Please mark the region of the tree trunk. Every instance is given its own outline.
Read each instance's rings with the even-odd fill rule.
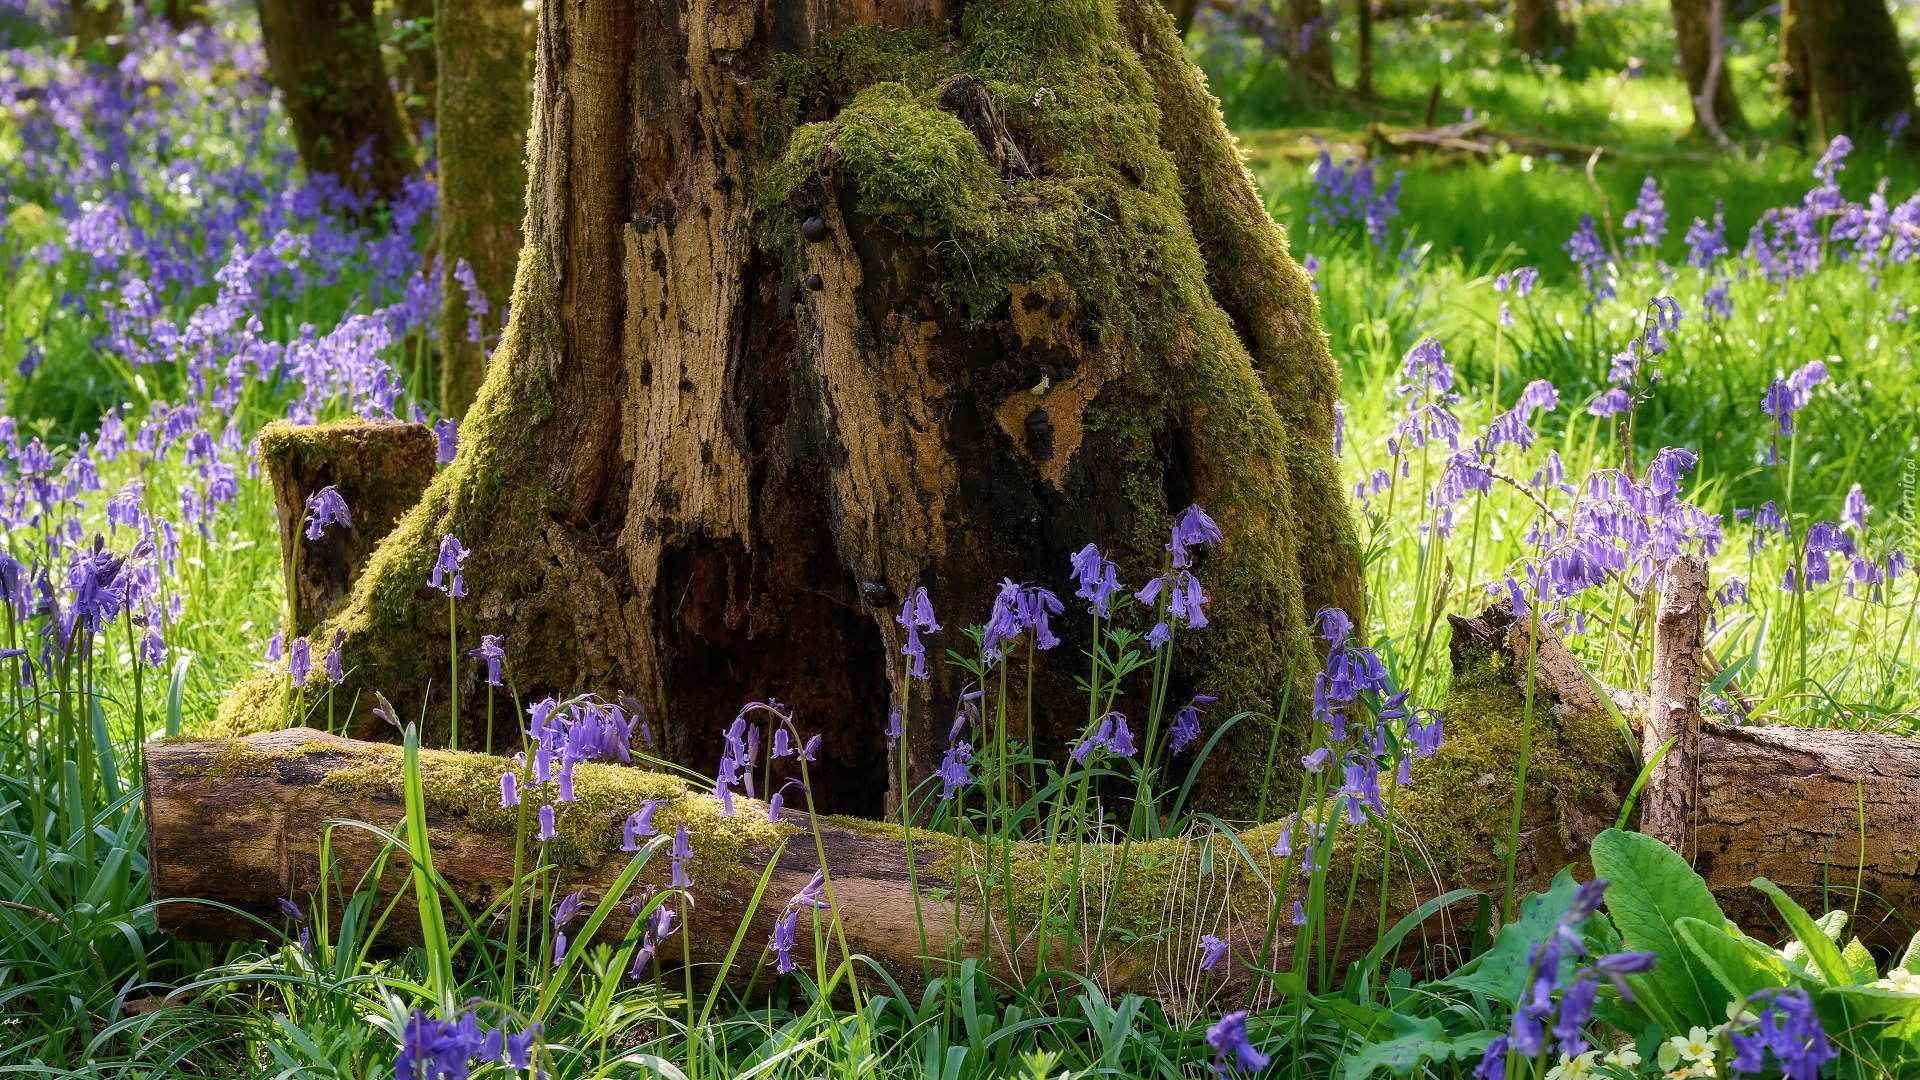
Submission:
[[[203,24],[207,21],[205,6],[192,0],[161,0],[161,17],[171,26],[177,29]]]
[[[404,71],[401,99],[407,121],[416,127],[420,121],[435,122],[437,113],[437,96],[439,62],[436,51],[438,47],[437,21],[434,0],[395,0],[394,9],[401,26],[391,40],[400,52]],[[444,188],[444,161],[442,157],[442,184]],[[521,97],[524,106],[524,92]]]
[[[1723,131],[1744,129],[1745,125],[1739,101],[1722,56],[1720,64],[1714,65],[1715,52],[1723,50],[1724,0],[1671,0],[1671,12],[1676,32],[1679,51],[1697,126],[1703,134],[1710,134],[1715,125]],[[1714,75],[1710,116],[1702,110],[1702,94],[1710,74]],[[1720,14],[1720,26],[1715,26],[1715,14]]]
[[[408,145],[388,82],[371,0],[257,0],[263,43],[303,161],[310,173],[332,174],[354,192],[397,193],[408,169],[402,157]]]
[[[69,20],[78,44],[83,50],[100,42],[119,32],[122,15],[122,5],[120,0],[69,0]]]
[[[1709,609],[1706,559],[1683,554],[1668,561],[1664,569],[1654,635],[1651,682],[1644,710],[1645,728],[1641,751],[1641,761],[1654,762],[1646,794],[1639,805],[1643,830],[1685,856],[1691,855],[1694,819],[1699,804],[1693,782],[1698,770],[1701,719],[1699,689],[1706,682],[1704,633]]]
[[[1528,56],[1551,58],[1557,51],[1570,46],[1573,40],[1573,27],[1562,18],[1556,0],[1515,0],[1513,14],[1514,22],[1513,37],[1515,49]]]
[[[649,6],[549,0],[539,20],[526,234],[508,329],[465,426],[460,456],[386,542],[342,611],[320,634],[346,631],[352,693],[378,689],[446,734],[447,602],[423,588],[444,533],[474,550],[456,619],[463,651],[482,633],[503,633],[519,700],[597,689],[642,701],[677,761],[711,770],[726,725],[742,702],[778,696],[826,740],[815,787],[823,808],[881,816],[892,757],[883,734],[891,707],[905,707],[910,778],[927,776],[943,756],[961,673],[938,660],[945,648],[970,653],[959,628],[985,622],[1000,579],[1040,583],[1069,598],[1068,555],[1098,541],[1135,587],[1162,570],[1170,515],[1196,501],[1220,520],[1227,542],[1200,562],[1212,627],[1175,635],[1172,695],[1218,694],[1217,714],[1282,711],[1282,756],[1307,728],[1312,612],[1329,603],[1363,616],[1356,548],[1331,448],[1336,377],[1312,297],[1163,9],[1147,0],[984,0],[955,20],[945,3]],[[1048,755],[1081,738],[1086,704],[1073,685],[1092,620],[1070,600],[1054,654],[1014,647],[1009,708]],[[1217,811],[1252,815],[1272,722],[1254,716],[1223,738],[1197,788]],[[925,586],[947,630],[931,638],[933,682],[907,695],[896,605]],[[949,110],[959,75],[978,69],[1006,130],[969,126]],[[464,746],[480,722],[475,666],[462,660]],[[226,731],[263,723],[231,708]]]
[[[435,31],[439,75],[440,255],[442,274],[442,306],[440,326],[441,408],[444,415],[462,418],[470,406],[486,373],[486,352],[494,343],[510,300],[519,250],[527,177],[525,157],[530,106],[526,95],[529,37],[520,0],[453,0],[439,5]],[[471,267],[474,304],[455,272],[462,259]]]
[[[1358,24],[1358,70],[1355,87],[1356,94],[1363,99],[1371,99],[1375,93],[1373,81],[1374,63],[1374,5],[1377,0],[1357,0],[1356,5]]]
[[[1289,36],[1287,54],[1294,77],[1312,96],[1338,89],[1332,65],[1331,40],[1327,24],[1332,21],[1326,13],[1323,0],[1286,0]]]
[[[1805,139],[1809,123],[1822,146],[1837,134],[1865,135],[1896,115],[1914,110],[1914,83],[1891,15],[1884,0],[1788,0],[1782,8],[1782,91],[1788,99],[1797,132]]]

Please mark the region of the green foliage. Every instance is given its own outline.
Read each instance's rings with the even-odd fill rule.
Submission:
[[[1459,971],[1441,981],[1441,985],[1486,996],[1512,1009],[1519,1001],[1533,968],[1532,951],[1552,935],[1579,887],[1570,869],[1563,869],[1556,876],[1548,892],[1532,894],[1520,903],[1518,917],[1503,926],[1488,952],[1464,965]],[[1574,966],[1574,957],[1562,957],[1561,977],[1569,976]]]

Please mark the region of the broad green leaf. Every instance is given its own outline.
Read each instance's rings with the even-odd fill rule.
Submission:
[[[1792,932],[1807,950],[1819,975],[1832,987],[1852,985],[1852,972],[1839,949],[1816,920],[1778,886],[1763,877],[1752,880],[1752,885],[1769,896]]]
[[[1841,1076],[1858,1075],[1909,1077],[1920,1074],[1920,995],[1898,993],[1864,986],[1822,988],[1814,996],[1815,1009],[1823,1027],[1846,1052],[1845,1057],[1856,1058],[1869,1068],[1863,1073],[1841,1072]]]
[[[1869,984],[1878,978],[1878,971],[1872,955],[1859,939],[1855,936],[1842,952],[1842,957],[1851,972],[1853,984]]]
[[[1677,1031],[1694,1025],[1711,1026],[1724,1020],[1728,992],[1677,937],[1676,922],[1689,917],[1711,925],[1724,925],[1725,918],[1703,880],[1675,852],[1653,837],[1609,828],[1594,839],[1591,850],[1596,875],[1611,882],[1606,895],[1607,908],[1628,949],[1652,952],[1659,958],[1656,968],[1635,982],[1655,990]]]
[[[1472,969],[1442,980],[1443,984],[1480,993],[1499,1001],[1511,1008],[1516,1004],[1526,983],[1530,967],[1529,954],[1532,948],[1547,938],[1566,911],[1578,887],[1569,870],[1562,869],[1547,892],[1530,895],[1521,903],[1518,917],[1501,929],[1493,945]],[[1563,975],[1570,974],[1573,958],[1563,958]]]
[[[1678,934],[1694,955],[1713,975],[1732,999],[1743,999],[1764,989],[1793,985],[1788,968],[1775,953],[1756,942],[1737,937],[1719,926],[1691,917],[1682,917],[1675,923]]]
[[[1383,1066],[1398,1078],[1411,1075],[1428,1061],[1443,1062],[1456,1058],[1465,1061],[1480,1055],[1496,1036],[1497,1032],[1481,1030],[1454,1037],[1447,1035],[1440,1020],[1428,1017],[1416,1017],[1395,1013],[1391,1018],[1394,1036],[1391,1040],[1366,1044],[1345,1060],[1345,1080],[1366,1080]]]
[[[1920,933],[1916,933],[1896,966],[1910,972],[1914,970],[1913,964],[1920,963]]]

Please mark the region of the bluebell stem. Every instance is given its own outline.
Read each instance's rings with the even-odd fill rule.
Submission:
[[[337,524],[344,528],[351,528],[353,523],[348,507],[335,485],[328,485],[311,494],[306,501],[305,538],[314,541],[322,540],[329,525]]]

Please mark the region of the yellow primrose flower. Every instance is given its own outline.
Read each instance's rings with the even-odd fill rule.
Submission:
[[[1607,1054],[1605,1058],[1605,1064],[1631,1070],[1637,1068],[1642,1062],[1642,1057],[1633,1047],[1627,1047]]]
[[[1920,976],[1910,972],[1903,968],[1896,968],[1888,972],[1887,976],[1870,984],[1874,988],[1907,994],[1920,994]]]
[[[1569,1058],[1562,1053],[1560,1063],[1547,1073],[1545,1080],[1589,1080],[1597,1075],[1594,1070],[1599,1051],[1590,1050],[1576,1057]]]

